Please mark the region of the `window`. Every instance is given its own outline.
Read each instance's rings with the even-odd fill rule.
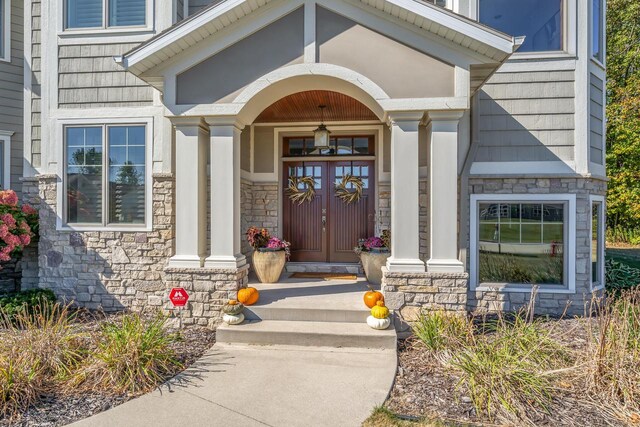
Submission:
[[[532,52],[559,51],[563,49],[563,0],[479,0],[479,21],[498,30],[514,36],[526,36],[525,42],[517,52]]]
[[[11,21],[11,0],[0,0],[0,60],[7,61],[11,61],[11,45],[10,41]]]
[[[590,265],[591,273],[591,284],[592,290],[595,290],[604,288],[604,255],[605,251],[604,240],[604,197],[600,196],[591,196],[591,261]]]
[[[604,61],[603,55],[604,47],[604,38],[603,36],[604,32],[603,25],[604,22],[603,17],[603,0],[592,0],[592,57],[603,63]]]
[[[12,132],[0,130],[0,189],[6,189],[10,188],[10,179],[11,173],[10,169],[11,161],[11,136],[15,133]]]
[[[146,211],[146,125],[114,124],[94,126],[68,126],[64,128],[66,155],[66,219],[68,223],[77,224],[123,225],[144,224]]]
[[[66,0],[65,15],[65,28],[70,29],[97,28],[137,27],[146,25],[146,4],[147,0]]]
[[[328,148],[319,149],[314,146],[314,137],[290,137],[284,138],[284,156],[292,157],[303,156],[335,156],[364,155],[373,155],[375,152],[374,136],[340,136],[336,137],[331,137]]]

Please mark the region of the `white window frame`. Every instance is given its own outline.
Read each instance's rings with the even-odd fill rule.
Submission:
[[[0,186],[5,190],[11,188],[11,138],[16,132],[0,130],[0,144],[2,144],[2,153],[3,157],[2,162],[3,173],[2,174]]]
[[[589,0],[589,20],[589,54],[592,61],[600,67],[604,69],[606,66],[606,0],[598,0],[601,4],[600,33],[600,50],[602,58],[599,58],[593,55],[593,38],[595,29],[593,26],[593,1]]]
[[[555,51],[525,52],[516,52],[511,56],[511,60],[543,59],[564,58],[575,57],[576,53],[576,36],[577,32],[576,11],[576,0],[562,0],[562,49]],[[473,4],[475,7],[475,14],[474,18],[479,22],[480,8],[480,0],[476,0]]]
[[[102,0],[103,19],[101,27],[77,28],[67,28],[66,24],[67,8],[67,4],[68,0],[59,0],[60,10],[58,14],[58,36],[63,37],[92,36],[98,36],[111,37],[124,34],[136,34],[153,32],[154,26],[154,18],[155,0],[145,0],[145,24],[134,26],[108,26],[108,2],[111,0]],[[129,40],[118,40],[118,42],[126,42]]]
[[[605,245],[606,238],[605,234],[606,224],[606,197],[599,195],[589,195],[589,208],[590,215],[589,228],[590,232],[589,247],[589,279],[592,292],[604,289],[606,284],[605,279]],[[598,242],[600,246],[598,249],[598,263],[600,264],[601,268],[597,282],[593,282],[591,255],[593,252],[593,219],[593,211],[592,211],[594,203],[599,205],[599,219],[600,221],[598,233]]]
[[[478,206],[482,202],[529,203],[566,203],[565,212],[565,241],[564,246],[565,266],[565,283],[561,285],[537,285],[539,293],[574,294],[576,286],[575,279],[576,227],[576,194],[472,194],[471,198],[470,215],[470,232],[469,236],[470,244],[470,291],[493,291],[498,290],[502,292],[531,292],[534,285],[528,284],[514,284],[510,283],[498,284],[480,285],[478,276],[479,272],[479,222],[478,217],[479,211]]]
[[[11,4],[11,0],[0,0],[1,3],[0,6],[4,8],[2,27],[3,49],[2,55],[0,55],[0,61],[11,62],[11,11],[12,13]]]
[[[59,148],[61,152],[58,173],[60,177],[57,188],[57,206],[59,214],[57,218],[57,230],[66,231],[83,231],[148,232],[152,231],[152,175],[154,122],[152,117],[133,117],[131,118],[104,118],[82,119],[67,119],[58,121],[58,136],[61,143]],[[67,222],[67,201],[66,194],[67,190],[66,173],[67,168],[66,161],[66,146],[65,129],[68,127],[103,126],[105,134],[107,126],[122,125],[139,126],[144,125],[146,130],[145,135],[145,218],[144,224],[118,224],[108,223],[108,217],[104,215],[101,224],[76,224]],[[104,183],[107,178],[106,168],[103,178],[103,197],[109,189]],[[103,137],[103,148],[108,144],[108,140]],[[108,207],[104,204],[103,208],[106,212]]]

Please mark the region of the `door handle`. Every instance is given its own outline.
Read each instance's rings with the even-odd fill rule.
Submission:
[[[325,232],[326,230],[326,216],[324,215],[323,214],[321,219],[322,223],[322,231]]]

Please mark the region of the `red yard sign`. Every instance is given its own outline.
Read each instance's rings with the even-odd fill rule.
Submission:
[[[187,303],[189,299],[189,295],[184,288],[174,288],[170,291],[169,298],[172,303],[174,307],[184,307]]]

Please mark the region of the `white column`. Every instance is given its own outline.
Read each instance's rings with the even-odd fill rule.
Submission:
[[[427,262],[428,272],[464,272],[464,265],[458,258],[458,167],[458,123],[464,112],[452,111],[450,112],[429,112],[429,118],[430,122],[428,126],[431,132],[429,177],[430,187],[430,258]]]
[[[390,115],[391,137],[391,255],[387,261],[388,270],[394,272],[425,272],[424,262],[419,258],[419,161],[418,146],[419,142],[418,129],[424,113],[414,113],[394,114]]]
[[[232,120],[215,118],[207,120],[210,125],[210,140],[211,146],[210,165],[211,187],[211,254],[205,261],[205,267],[212,268],[237,268],[247,263],[245,257],[241,252],[240,236],[241,232],[240,227],[241,206],[240,201],[240,137],[242,125]]]
[[[206,235],[207,231],[206,216],[206,186],[207,182],[206,167],[208,148],[208,129],[202,124],[200,118],[181,119],[176,124],[176,134],[175,167],[176,179],[175,198],[176,232],[175,255],[169,260],[169,266],[174,267],[199,268],[203,265],[203,261],[206,254]]]

